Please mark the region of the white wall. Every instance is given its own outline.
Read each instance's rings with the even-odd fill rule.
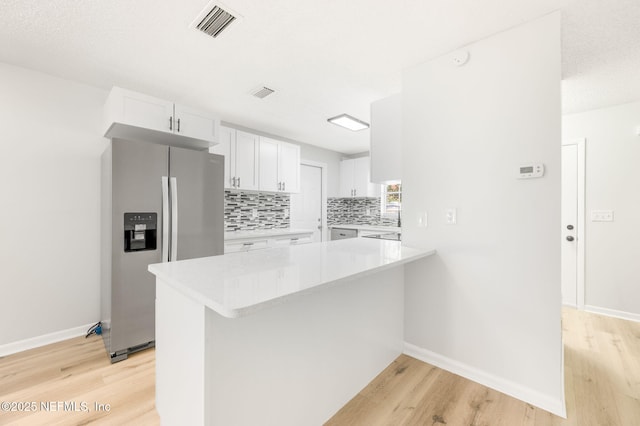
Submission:
[[[561,324],[560,269],[560,63],[560,14],[556,13],[466,46],[471,58],[466,65],[457,68],[449,54],[405,71],[403,78],[403,239],[406,246],[435,246],[439,255],[406,267],[406,297],[405,336],[410,353],[555,413],[564,413]],[[543,179],[516,180],[517,166],[529,162],[544,162],[547,172]],[[445,208],[457,208],[457,225],[445,225]],[[428,228],[419,227],[417,219],[422,212],[428,213]]]
[[[2,267],[0,271],[0,346],[49,333],[84,326],[99,320],[99,194],[100,166],[99,157],[106,145],[106,140],[100,137],[101,108],[107,93],[97,89],[24,69],[0,63],[0,121],[3,127],[0,142],[0,180],[2,184],[2,207],[0,211],[0,256]]]
[[[586,138],[586,238],[585,303],[588,308],[633,319],[640,320],[640,287],[637,282],[640,275],[640,227],[637,223],[640,219],[640,137],[636,134],[640,126],[640,102],[636,102],[582,113],[563,116],[563,140]],[[591,210],[614,210],[614,222],[590,222]]]

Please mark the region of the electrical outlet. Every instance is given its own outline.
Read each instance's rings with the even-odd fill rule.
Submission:
[[[457,209],[455,208],[450,208],[445,210],[445,223],[451,225],[453,225],[457,223]]]
[[[591,211],[591,221],[594,222],[613,222],[614,220],[614,212],[611,210],[595,210]]]

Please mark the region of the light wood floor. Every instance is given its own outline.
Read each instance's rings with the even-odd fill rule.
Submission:
[[[437,425],[507,425],[640,426],[640,324],[567,309],[563,313],[565,352],[565,379],[568,419],[562,419],[510,397],[404,355],[395,361],[325,424],[330,426],[341,425]],[[75,401],[88,403],[90,412],[42,412],[30,413],[0,412],[0,424],[45,425],[111,424],[159,425],[159,420],[154,408],[154,350],[149,350],[133,355],[129,360],[111,365],[107,359],[101,340],[93,335],[90,339],[78,338],[13,355],[0,359],[0,401]],[[111,412],[94,411],[94,402],[111,404]]]
[[[12,412],[0,411],[0,425],[82,425],[86,424],[107,425],[159,425],[160,421],[155,409],[155,353],[152,349],[131,355],[128,360],[114,364],[110,363],[101,338],[95,335],[88,338],[80,337],[5,357],[0,359],[0,401],[36,402],[47,401],[76,402],[78,411],[62,411]],[[99,412],[95,410],[95,403],[110,404],[112,410]],[[89,411],[81,411],[81,402],[87,403]]]

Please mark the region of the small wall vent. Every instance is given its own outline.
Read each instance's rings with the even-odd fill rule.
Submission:
[[[236,16],[219,6],[214,4],[210,3],[201,13],[194,23],[196,29],[210,36],[215,38],[233,22],[236,20]]]
[[[252,95],[258,98],[262,99],[274,93],[274,90],[266,87],[261,87],[252,93]]]

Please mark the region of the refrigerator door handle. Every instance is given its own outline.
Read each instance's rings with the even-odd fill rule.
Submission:
[[[171,205],[171,244],[170,261],[177,261],[177,252],[178,230],[178,201],[177,178],[172,176],[170,179]]]
[[[169,185],[167,176],[162,176],[162,244],[162,256],[161,260],[163,263],[169,261],[169,224]]]

